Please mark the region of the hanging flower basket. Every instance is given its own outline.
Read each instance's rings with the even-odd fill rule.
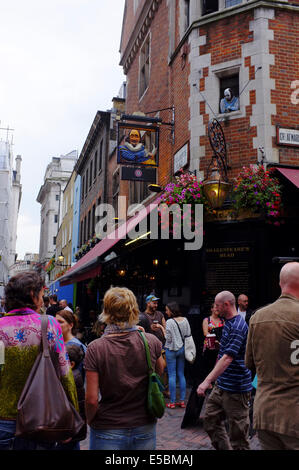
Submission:
[[[54,280],[56,280],[65,274],[70,268],[66,268],[62,270],[56,274]]]
[[[163,195],[162,194],[160,198],[159,203],[165,203],[168,205],[179,204],[182,208],[184,204],[189,204],[193,205],[198,204],[204,204],[204,209],[210,211],[211,209],[206,198],[203,193],[203,186],[202,182],[198,181],[195,175],[185,172],[181,168],[180,175],[175,177],[174,181],[166,185]]]
[[[238,176],[234,185],[231,197],[232,199],[232,215],[236,217],[244,210],[249,210],[254,214],[260,214],[266,217],[267,222],[272,223],[275,225],[281,225],[278,219],[281,214],[282,203],[281,200],[281,187],[277,178],[275,178],[272,174],[274,170],[265,170],[263,166],[260,166],[256,169],[247,167],[244,167]]]
[[[45,271],[48,273],[49,273],[54,269],[55,265],[55,255],[52,256],[52,257],[46,265],[45,267]]]
[[[203,193],[203,185],[201,181],[198,181],[195,175],[185,172],[181,169],[179,175],[175,177],[174,181],[166,185],[163,193],[159,199],[159,204],[165,204],[169,207],[176,203],[183,210],[180,224],[183,225],[183,220],[185,218],[191,221],[191,227],[193,231],[197,227],[198,223],[195,219],[195,206],[199,204],[203,205],[204,213],[214,213]],[[169,225],[169,232],[174,234],[174,232],[178,225],[178,223],[174,215],[170,214],[169,223],[168,220],[164,222],[159,211],[159,222],[162,229],[167,229]]]

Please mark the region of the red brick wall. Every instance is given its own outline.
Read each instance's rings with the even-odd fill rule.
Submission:
[[[188,125],[190,119],[189,108],[190,86],[188,79],[190,72],[189,57],[183,58],[181,50],[169,66],[167,62],[169,43],[169,24],[167,2],[162,1],[150,26],[151,42],[151,70],[149,87],[140,101],[138,94],[139,51],[132,63],[127,75],[128,81],[126,113],[137,111],[147,112],[175,105],[175,141],[172,145],[170,129],[161,125],[160,140],[160,155],[159,182],[162,186],[173,177],[173,154],[189,140],[190,136]],[[292,11],[286,11],[275,9],[275,20],[269,20],[269,27],[274,30],[274,41],[270,43],[270,54],[275,54],[275,65],[270,67],[271,77],[276,80],[276,89],[271,92],[272,103],[276,104],[277,113],[272,118],[272,124],[296,128],[299,122],[298,115],[299,105],[291,104],[290,96],[292,92],[290,85],[292,81],[299,80],[298,45],[298,16]],[[250,10],[241,14],[229,17],[200,27],[199,34],[206,36],[206,44],[199,48],[200,55],[211,54],[211,65],[239,59],[243,67],[248,68],[249,78],[253,79],[255,68],[251,61],[251,57],[242,57],[242,45],[254,41],[254,33],[250,28],[250,22],[254,20],[254,11]],[[256,99],[256,93],[253,89],[249,94],[249,103],[245,108],[246,116],[230,119],[222,123],[226,139],[228,160],[230,167],[229,177],[235,177],[242,166],[257,162],[258,152],[253,146],[253,140],[257,135],[257,127],[249,125]],[[200,159],[200,170],[206,169],[212,156],[212,151],[207,134],[200,138],[200,145],[205,147],[205,156]],[[297,163],[298,150],[280,146],[280,163]],[[201,102],[198,111],[207,125],[210,118],[208,104]],[[206,79],[210,72],[209,67],[205,67],[199,84],[201,92],[205,93]],[[179,15],[179,0],[176,0],[176,44],[180,42],[178,21]],[[171,121],[171,111],[160,112],[160,117],[165,121]],[[275,148],[275,137],[272,144]]]
[[[145,113],[169,107],[172,105],[169,86],[169,70],[167,62],[168,50],[168,10],[166,2],[162,2],[159,6],[157,13],[151,23],[150,30],[151,39],[150,46],[150,79],[148,88],[140,101],[138,88],[139,72],[139,57],[140,53],[138,52],[127,74],[128,82],[127,91],[126,112],[131,114],[135,111],[141,111]],[[159,159],[160,163],[159,172],[159,183],[165,179],[161,175],[168,173],[171,161],[171,143],[169,142],[170,132],[165,126],[161,126],[160,131],[160,146]],[[162,111],[159,116],[168,123],[171,119],[171,112],[167,111]],[[155,113],[149,115],[154,117]]]
[[[121,53],[123,53],[125,49],[131,34],[134,28],[139,16],[143,6],[148,0],[139,0],[139,5],[134,15],[134,0],[126,0],[125,5],[124,11],[125,15],[123,25],[121,41]]]
[[[270,53],[275,54],[275,65],[272,65],[270,69],[271,78],[275,79],[276,85],[275,90],[272,90],[271,95],[272,103],[276,103],[276,115],[272,117],[272,124],[276,126],[299,129],[299,104],[292,103],[291,99],[291,95],[294,90],[291,87],[292,82],[299,79],[299,15],[292,12],[277,10],[276,12],[275,19],[269,21],[269,26],[274,32],[274,40],[270,42]],[[284,146],[278,146],[280,155],[280,163],[296,165],[299,165],[299,147],[295,148]],[[276,147],[276,138],[273,138],[273,146]]]
[[[253,12],[248,12],[221,20],[207,25],[200,28],[200,35],[206,35],[206,44],[200,47],[200,54],[211,54],[211,65],[238,59],[242,57],[242,49],[240,45],[253,41],[253,33],[250,29],[249,23],[253,18]],[[257,151],[253,147],[253,138],[256,137],[256,127],[250,126],[250,117],[252,114],[252,106],[256,101],[255,93],[253,90],[250,94],[250,104],[246,108],[246,116],[238,119],[231,119],[221,123],[224,133],[226,141],[228,162],[230,167],[229,176],[232,177],[236,175],[241,167],[257,161]],[[206,135],[200,138],[200,145],[205,146],[205,157],[200,159],[200,169],[205,171],[211,160],[212,150],[209,141],[207,129]],[[210,111],[206,103],[200,102],[200,113],[203,117],[204,123],[207,125],[210,118]],[[203,76],[200,80],[200,90],[204,95],[205,87],[205,80],[209,73],[209,67],[203,68]],[[251,57],[242,58],[242,63],[249,68],[250,77],[253,78],[254,66],[251,66]]]
[[[160,126],[160,137],[158,183],[163,186],[173,178],[173,154],[189,140],[188,122],[190,118],[189,113],[189,89],[188,78],[190,71],[188,56],[184,58],[179,53],[170,67],[167,62],[169,45],[169,23],[167,2],[163,1],[160,5],[150,27],[151,43],[151,66],[149,87],[140,101],[138,96],[139,52],[136,56],[127,74],[128,84],[127,91],[126,112],[130,114],[135,111],[147,112],[175,106],[175,141],[173,145],[172,141],[171,128],[165,125]],[[160,116],[164,122],[172,122],[172,110],[160,111]],[[177,9],[176,38],[176,43],[179,43],[178,30],[178,11]],[[176,8],[178,9],[178,0],[176,0]]]

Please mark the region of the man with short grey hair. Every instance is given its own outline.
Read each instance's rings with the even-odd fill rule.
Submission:
[[[248,301],[248,296],[244,294],[240,294],[238,297],[237,302],[238,300],[238,313],[243,317],[247,324],[248,325],[249,325],[249,321],[254,312],[250,309],[248,307],[249,299]]]
[[[64,310],[67,310],[73,313],[72,309],[69,307],[66,299],[62,299],[62,301],[61,299],[59,303],[60,307]]]
[[[246,321],[237,313],[234,295],[228,291],[223,291],[215,296],[215,306],[221,316],[225,318],[225,323],[222,334],[218,359],[214,368],[206,378],[198,387],[197,391],[198,395],[204,396],[207,389],[211,387],[212,383],[216,382],[207,402],[204,419],[204,428],[210,437],[212,444],[216,450],[250,450],[248,437],[249,431],[249,410],[252,386],[251,381],[251,372],[245,367],[244,360],[248,328]],[[227,434],[224,419],[227,418],[229,430]]]
[[[285,263],[280,272],[280,281],[281,295],[275,302],[256,311],[250,322],[245,360],[246,364],[252,371],[256,370],[258,384],[254,404],[254,427],[257,431],[258,437],[263,450],[299,450],[299,407],[298,403],[299,391],[299,263],[295,262]]]

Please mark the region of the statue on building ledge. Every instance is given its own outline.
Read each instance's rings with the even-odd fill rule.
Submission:
[[[239,99],[238,97],[233,95],[233,92],[231,88],[226,88],[224,91],[224,98],[221,99],[220,104],[220,109],[221,113],[226,113],[234,111],[239,110]]]

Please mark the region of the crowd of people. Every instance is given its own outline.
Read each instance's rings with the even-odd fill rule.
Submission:
[[[185,351],[184,339],[192,334],[189,322],[176,302],[167,302],[164,313],[158,310],[159,298],[153,293],[145,298],[146,309],[141,313],[134,293],[126,287],[111,287],[104,295],[102,313],[98,316],[93,310],[90,316],[92,323],[88,336],[84,335],[79,308],[75,308],[64,299],[58,301],[56,295],[45,297],[43,279],[35,272],[23,272],[11,278],[6,286],[0,321],[0,341],[4,346],[4,360],[0,365],[0,449],[27,449],[80,450],[80,442],[87,437],[87,425],[90,426],[90,450],[151,450],[156,448],[156,418],[149,414],[147,407],[148,370],[141,330],[148,341],[152,366],[164,383],[168,409],[185,408],[181,428],[199,425],[204,403],[203,425],[215,450],[250,450],[250,436],[257,432],[262,449],[299,449],[299,419],[297,403],[299,384],[299,263],[291,262],[283,266],[280,273],[281,296],[274,303],[253,311],[248,309],[248,295],[240,294],[237,299],[231,291],[222,291],[217,294],[209,313],[202,323],[203,347],[197,353],[197,365],[192,388],[186,404]],[[69,401],[80,414],[84,424],[78,434],[62,442],[36,442],[16,436],[17,407],[19,398],[39,351],[41,336],[41,314],[49,317],[47,338],[57,372]]]

